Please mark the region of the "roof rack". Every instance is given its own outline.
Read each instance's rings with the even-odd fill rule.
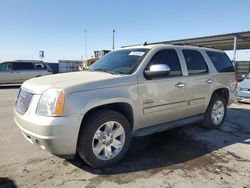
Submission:
[[[146,46],[150,45],[163,44],[170,45],[174,45],[176,44],[166,43],[161,42],[157,42],[149,43],[145,42],[140,44],[130,45],[122,46],[121,48],[131,47],[136,46]]]

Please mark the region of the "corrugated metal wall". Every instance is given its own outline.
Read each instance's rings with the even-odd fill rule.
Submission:
[[[79,71],[78,67],[79,65],[82,66],[82,61],[77,61],[63,60],[59,60],[59,73],[72,72]]]

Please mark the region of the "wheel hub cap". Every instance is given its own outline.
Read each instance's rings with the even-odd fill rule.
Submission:
[[[94,136],[92,143],[92,149],[96,157],[102,160],[109,160],[113,158],[118,155],[123,147],[125,140],[125,133],[124,129],[121,124],[115,121],[109,121],[100,126],[95,133]]]
[[[219,100],[215,102],[212,109],[212,115],[211,113],[212,118],[212,122],[217,125],[220,124],[224,117],[225,112],[225,108],[223,102]]]

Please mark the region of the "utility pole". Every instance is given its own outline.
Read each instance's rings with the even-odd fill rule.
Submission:
[[[112,48],[114,51],[115,47],[115,30],[113,28],[113,44]]]
[[[233,63],[235,67],[236,65],[236,60],[237,46],[237,36],[234,36],[233,50]]]
[[[85,28],[84,33],[85,47],[85,60],[87,57],[87,28],[86,30]]]

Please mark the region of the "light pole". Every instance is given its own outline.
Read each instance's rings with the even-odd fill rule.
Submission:
[[[112,48],[114,51],[115,45],[115,30],[113,28],[113,38],[112,42],[113,42]]]
[[[87,28],[86,30],[85,28],[84,33],[85,47],[85,60],[87,57]]]
[[[233,57],[233,63],[235,67],[236,64],[236,60],[237,46],[237,36],[234,36],[233,49],[233,54],[234,52]]]

